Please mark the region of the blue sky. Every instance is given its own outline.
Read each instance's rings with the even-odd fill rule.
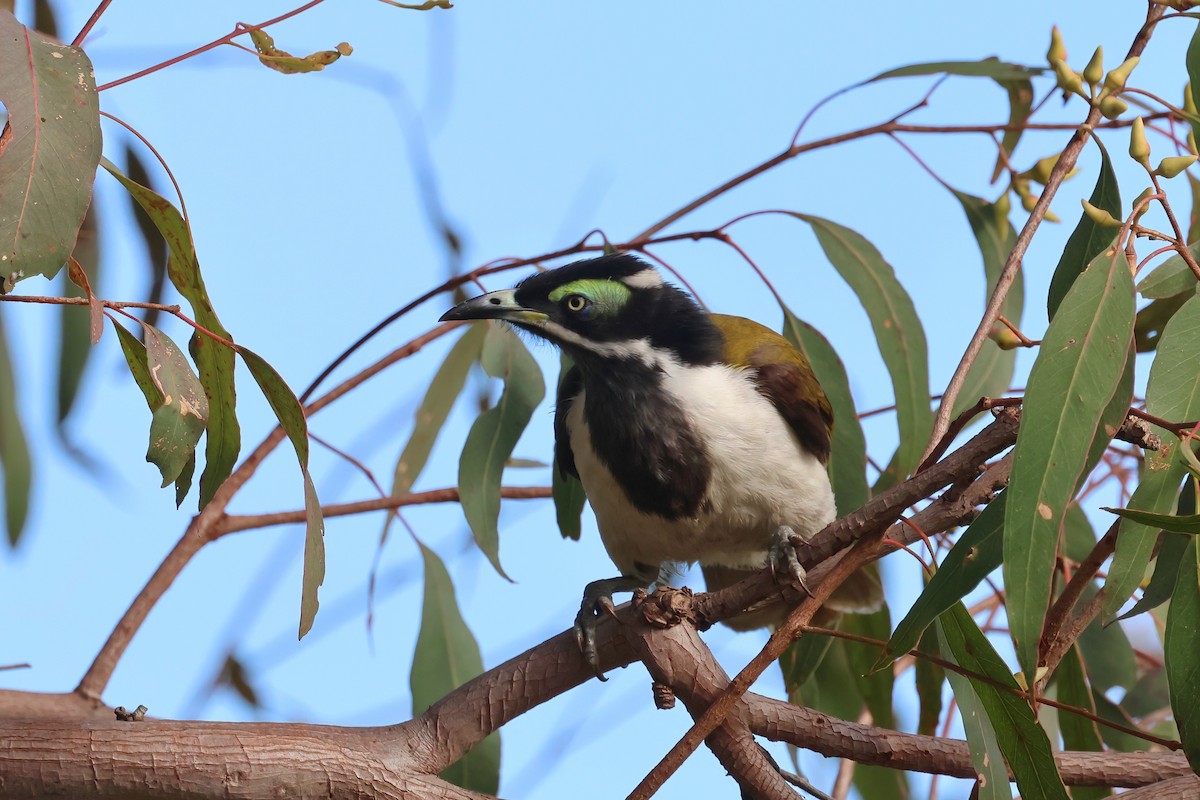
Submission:
[[[138,128],[166,158],[183,188],[208,289],[226,326],[299,388],[370,325],[446,277],[449,266],[418,189],[413,152],[431,168],[440,202],[463,242],[462,267],[554,250],[598,227],[618,241],[785,147],[800,119],[821,97],[900,64],[991,56],[1042,65],[1052,23],[1060,26],[1077,69],[1100,43],[1115,66],[1145,15],[1141,5],[1073,2],[842,4],[790,3],[458,3],[452,11],[416,13],[362,0],[324,4],[271,30],[279,46],[300,54],[350,42],[355,53],[319,74],[283,77],[229,46],[102,94],[101,107]],[[384,581],[371,636],[365,630],[365,581],[378,543],[381,518],[331,520],[322,613],[309,639],[295,643],[302,531],[293,527],[241,533],[202,551],[143,626],[104,696],[110,705],[148,705],[153,715],[241,719],[255,714],[226,693],[198,706],[193,698],[213,673],[216,644],[232,636],[264,695],[266,718],[345,724],[393,723],[409,714],[408,673],[420,609],[419,558],[407,537],[393,534],[382,557]],[[71,431],[105,467],[98,482],[67,459],[53,437],[53,401],[58,310],[8,305],[3,311],[37,462],[34,509],[21,548],[0,555],[1,663],[32,662],[33,669],[1,673],[6,688],[71,689],[127,604],[185,527],[194,498],[179,512],[143,457],[149,417],[109,331],[95,351]],[[979,253],[956,201],[894,143],[877,138],[806,155],[741,187],[670,230],[706,229],[747,211],[777,207],[819,214],[858,230],[881,250],[913,297],[929,338],[932,392],[944,387],[984,305]],[[457,507],[417,507],[406,516],[424,541],[446,558],[489,668],[569,625],[582,584],[613,572],[588,519],[582,543],[561,541],[548,503],[523,501],[503,510],[501,556],[515,584],[501,580],[472,549]],[[636,665],[549,703],[506,727],[502,795],[542,799],[578,793],[582,774],[594,798],[624,795],[689,726],[685,712],[654,712],[644,669]],[[843,356],[860,410],[889,405],[891,390],[860,305],[824,260],[808,229],[770,216],[740,224],[733,232],[799,314],[823,331]],[[169,4],[124,0],[113,4],[86,44],[102,84],[292,7],[272,2]],[[435,344],[312,421],[312,431],[366,462],[385,484],[410,429],[414,406],[450,342]],[[685,273],[708,306],[779,326],[778,307],[736,254],[719,244],[686,242],[655,251]],[[107,299],[142,299],[148,281],[120,187],[103,174],[97,183],[105,259],[99,293]],[[1027,256],[1026,333],[1040,334],[1049,275],[1097,171],[1098,156],[1090,149],[1054,207],[1067,223],[1044,227]],[[887,82],[850,93],[815,114],[802,138],[814,139],[884,120],[919,99],[931,84],[928,78]],[[992,141],[977,136],[907,138],[931,168],[957,188],[991,198]],[[1004,92],[988,80],[951,79],[914,123],[1002,122],[1008,114]],[[1192,23],[1174,22],[1159,30],[1134,78],[1176,102],[1183,85],[1182,54]],[[302,504],[292,456],[281,449],[234,502],[235,513],[291,509]],[[660,797],[735,796],[735,787],[704,751],[667,783]],[[474,413],[464,401],[451,418],[418,489],[454,485],[458,452]],[[373,490],[352,468],[318,448],[312,470],[325,503],[368,498]],[[432,326],[450,299],[423,305],[352,359],[341,377]],[[766,637],[714,631],[707,637],[728,671],[737,672]],[[239,409],[248,451],[274,422],[244,373]],[[887,573],[894,614],[902,614],[918,585],[913,563],[891,558]],[[550,460],[549,403],[536,413],[516,455]],[[1026,136],[1015,159],[1023,167],[1061,147],[1068,132]],[[894,446],[894,423],[885,414],[866,425],[873,455],[885,460]],[[62,31],[74,34],[91,8],[60,2]],[[127,135],[106,123],[106,155],[119,162]],[[1050,101],[1047,119],[1082,120],[1083,108]],[[827,787],[834,765],[810,754],[804,766]],[[511,471],[511,482],[545,485],[547,469]],[[543,346],[534,350],[553,382],[556,354]],[[20,285],[24,293],[55,293],[38,279]],[[500,289],[518,277],[504,274],[486,283]],[[911,727],[915,716],[901,699],[901,721]],[[756,688],[779,693],[772,673]]]

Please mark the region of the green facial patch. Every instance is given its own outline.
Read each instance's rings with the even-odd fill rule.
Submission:
[[[615,314],[626,304],[632,294],[630,288],[619,281],[603,279],[580,279],[560,286],[549,293],[548,298],[551,302],[558,302],[569,295],[578,294],[588,299],[596,308],[597,312],[603,315]]]

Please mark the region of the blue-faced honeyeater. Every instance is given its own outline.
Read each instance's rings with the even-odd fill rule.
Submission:
[[[560,382],[554,421],[556,460],[561,471],[579,478],[594,511],[601,538],[621,576],[588,584],[576,626],[586,658],[597,668],[593,631],[598,610],[611,604],[611,593],[647,587],[668,565],[699,562],[710,590],[726,586],[786,555],[790,573],[803,580],[789,537],[809,538],[835,518],[835,503],[826,466],[831,449],[832,409],[807,359],[782,336],[749,319],[706,312],[689,294],[664,281],[656,269],[631,254],[615,253],[531,275],[512,290],[493,291],[462,303],[444,314],[442,320],[502,320],[560,346],[574,363]],[[881,605],[881,591],[872,577],[862,574],[843,586],[826,605],[836,611],[870,612]],[[779,604],[730,621],[736,628],[755,627],[782,618]]]

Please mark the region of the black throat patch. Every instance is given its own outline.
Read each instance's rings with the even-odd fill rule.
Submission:
[[[683,410],[662,386],[664,375],[661,370],[638,359],[631,358],[594,365],[580,364],[585,394],[583,413],[587,423],[593,450],[639,511],[660,516],[668,520],[693,517],[700,512],[706,497],[712,471],[711,459],[706,446]]]

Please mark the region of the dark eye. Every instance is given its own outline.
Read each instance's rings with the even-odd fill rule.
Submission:
[[[571,294],[565,298],[565,304],[568,310],[578,313],[584,310],[589,304],[588,299],[582,295],[578,294]]]

